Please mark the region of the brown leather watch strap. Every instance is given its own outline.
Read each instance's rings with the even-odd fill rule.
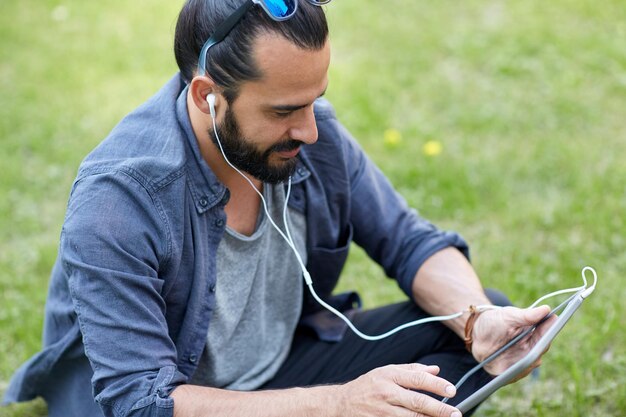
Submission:
[[[464,340],[466,348],[470,354],[472,351],[472,345],[473,341],[472,334],[475,323],[478,317],[482,312],[477,309],[475,305],[470,305],[469,309],[470,315],[466,323],[465,328],[465,333],[464,331],[465,336]]]

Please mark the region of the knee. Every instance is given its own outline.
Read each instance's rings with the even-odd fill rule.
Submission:
[[[485,293],[488,298],[493,305],[504,307],[507,306],[512,306],[513,304],[504,293],[498,290],[491,288],[486,288]]]

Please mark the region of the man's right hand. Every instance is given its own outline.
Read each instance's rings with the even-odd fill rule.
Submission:
[[[180,385],[170,394],[174,401],[174,417],[235,416],[286,416],[365,417],[461,417],[461,413],[453,407],[414,390],[432,393],[446,397],[453,397],[456,393],[453,384],[436,376],[439,372],[439,367],[416,364],[403,364],[386,366],[375,369],[350,382],[340,385],[323,385],[306,388],[294,388],[274,390],[263,390],[248,392],[227,390],[189,385]]]
[[[414,390],[426,391],[445,397],[452,397],[457,393],[454,385],[442,378],[436,376],[440,369],[436,366],[427,366],[419,364],[405,364],[403,365],[390,365],[375,369],[350,382],[340,386],[337,391],[340,395],[340,415],[350,417],[376,417],[381,416],[414,417],[418,416],[439,417],[461,417],[461,413],[455,408]]]

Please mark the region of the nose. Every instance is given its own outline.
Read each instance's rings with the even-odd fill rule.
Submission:
[[[294,120],[294,124],[289,128],[289,137],[292,139],[298,140],[308,145],[313,144],[318,140],[318,132],[313,107],[313,105],[310,105],[300,111],[300,117]]]

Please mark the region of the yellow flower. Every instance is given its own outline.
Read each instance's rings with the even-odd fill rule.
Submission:
[[[395,147],[400,144],[401,140],[402,142],[402,137],[401,132],[396,129],[391,128],[384,131],[384,144],[391,147]]]
[[[426,142],[423,147],[423,153],[427,156],[433,157],[439,155],[442,151],[442,146],[441,142],[434,140],[429,140],[431,141]]]

